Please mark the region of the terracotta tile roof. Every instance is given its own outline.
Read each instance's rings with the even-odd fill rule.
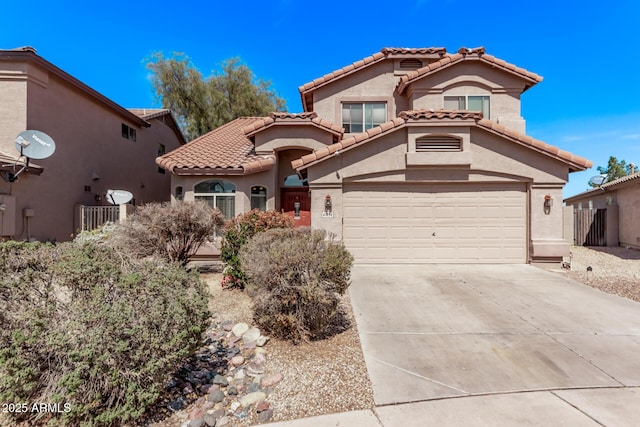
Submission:
[[[529,81],[531,86],[542,81],[542,77],[536,74],[485,53],[484,47],[471,49],[465,48],[460,48],[456,54],[448,54],[441,59],[419,69],[402,76],[396,89],[398,93],[402,94],[407,87],[412,83],[426,76],[463,61],[471,60],[483,62],[495,67],[499,67],[506,71],[519,76]]]
[[[312,164],[325,160],[337,151],[342,151],[367,142],[375,138],[394,131],[410,122],[416,122],[428,120],[440,120],[444,119],[463,120],[473,119],[475,125],[500,136],[509,138],[515,142],[554,158],[567,163],[572,171],[584,170],[592,166],[592,162],[583,158],[562,150],[558,148],[482,118],[482,113],[466,111],[446,110],[433,111],[429,110],[411,110],[401,112],[397,118],[368,130],[364,133],[353,135],[337,143],[315,151],[298,159],[292,161],[292,167],[297,170],[305,169]]]
[[[482,119],[477,122],[478,126],[493,133],[510,138],[516,142],[568,164],[571,172],[585,170],[593,166],[592,162],[584,158],[560,149],[559,148],[521,133],[512,130],[488,120]]]
[[[246,136],[250,137],[263,130],[276,124],[311,124],[334,135],[334,140],[340,139],[344,132],[344,128],[336,125],[331,122],[318,118],[315,112],[294,113],[280,112],[271,112],[268,117],[259,118],[249,125],[244,127],[242,130]]]
[[[309,103],[304,95],[336,79],[344,77],[371,65],[380,62],[392,55],[437,55],[442,56],[446,54],[446,48],[432,47],[430,48],[383,48],[382,50],[346,66],[318,78],[299,87],[299,91],[301,95],[303,107],[306,111]]]
[[[127,108],[132,113],[145,120],[147,120],[162,116],[171,113],[171,109],[160,109],[138,108]]]
[[[242,117],[228,123],[156,159],[156,163],[161,167],[177,175],[186,174],[218,175],[223,174],[249,174],[270,168],[275,164],[275,159],[270,156],[259,156],[255,154],[253,142],[245,135],[242,129],[256,121],[262,119],[257,117]]]
[[[598,193],[604,190],[608,189],[613,188],[623,183],[638,179],[640,179],[640,171],[635,173],[631,174],[612,181],[606,183],[597,188],[592,189],[564,199],[564,202],[571,202],[575,200],[594,193]]]

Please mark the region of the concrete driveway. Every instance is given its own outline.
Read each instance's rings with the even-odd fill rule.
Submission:
[[[431,419],[430,425],[453,425],[466,422],[482,426],[482,413],[492,413],[487,425],[501,425],[495,417],[497,407],[502,408],[505,424],[516,423],[519,418],[538,421],[530,425],[563,420],[570,424],[597,425],[640,425],[640,387],[640,361],[640,303],[607,294],[549,272],[526,265],[394,265],[386,266],[358,265],[353,268],[350,293],[369,375],[373,384],[376,417],[384,425],[416,425],[417,420]]]

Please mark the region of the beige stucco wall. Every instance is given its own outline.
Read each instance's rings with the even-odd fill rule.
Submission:
[[[9,110],[10,115],[0,114],[8,123],[9,132],[3,131],[0,140],[0,147],[9,147],[14,151],[13,142],[18,133],[27,129],[40,130],[52,137],[56,144],[56,151],[50,158],[34,161],[45,169],[41,176],[22,174],[16,182],[10,184],[0,179],[0,194],[11,194],[16,196],[17,233],[12,238],[62,241],[69,240],[76,231],[74,223],[74,208],[75,204],[96,205],[96,196],[103,196],[107,189],[120,189],[132,192],[137,204],[155,201],[168,201],[170,193],[170,174],[160,174],[154,160],[158,154],[158,144],[164,144],[167,152],[179,146],[179,139],[171,128],[155,119],[149,129],[140,126],[93,97],[31,63],[20,67],[22,71],[10,81],[1,81],[0,112]],[[137,141],[122,138],[121,129],[122,122],[137,130]],[[32,209],[36,214],[27,220],[23,216],[24,209]],[[3,60],[0,68],[16,68],[15,62],[9,67]],[[94,181],[94,172],[100,178]],[[90,191],[85,191],[85,186],[90,186]],[[13,112],[13,106],[17,106],[17,112]]]
[[[467,128],[471,162],[467,165],[442,167],[437,160],[438,156],[448,156],[453,153],[418,153],[434,157],[434,165],[414,166],[407,167],[407,152],[408,142],[413,136],[429,132],[430,127],[417,126],[402,129],[368,142],[360,147],[349,150],[307,169],[312,196],[312,227],[326,229],[338,237],[342,238],[342,185],[348,182],[411,182],[422,183],[521,182],[527,185],[528,193],[528,221],[530,241],[530,258],[541,261],[552,260],[557,261],[569,252],[569,246],[563,237],[562,188],[567,178],[568,168],[560,162],[476,127]],[[334,207],[334,218],[322,218],[324,198],[327,194],[331,195]],[[464,137],[464,132],[460,124],[453,124],[449,127],[451,134]],[[543,206],[545,195],[550,195],[555,203],[546,214]],[[440,134],[447,131],[447,125],[430,128]]]
[[[398,98],[394,91],[398,81],[398,76],[394,75],[393,61],[384,61],[377,64],[372,65],[354,74],[344,77],[318,89],[313,94],[313,109],[319,117],[339,125],[342,125],[341,108],[341,103],[357,101],[362,102],[387,102],[387,120],[397,116],[398,112],[406,109],[406,102]],[[401,108],[397,108],[397,102]]]
[[[490,120],[515,130],[521,133],[526,133],[524,117],[521,118],[520,95],[524,89],[524,81],[508,73],[493,68],[486,64],[478,62],[465,62],[433,74],[415,82],[408,89],[408,96],[414,109],[444,109],[444,96],[477,95],[490,95]]]
[[[300,148],[310,150],[318,149],[333,143],[333,139],[332,134],[307,123],[301,125],[273,126],[260,132],[255,135],[255,149],[257,154],[271,154],[276,151],[291,148]]]

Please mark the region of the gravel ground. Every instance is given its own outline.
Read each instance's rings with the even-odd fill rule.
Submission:
[[[572,246],[571,251],[571,270],[563,270],[561,274],[605,292],[628,298],[635,301],[640,302],[640,250],[628,249],[621,247],[592,247]]]
[[[338,316],[340,320],[334,327],[334,335],[322,340],[294,345],[284,340],[271,338],[265,346],[267,362],[265,368],[265,375],[280,372],[284,374],[284,378],[273,390],[267,399],[275,414],[270,422],[283,421],[325,414],[370,408],[374,406],[373,393],[361,348],[356,325],[348,295],[345,295],[341,303]],[[228,320],[253,324],[251,302],[250,298],[244,292],[237,290],[222,290],[220,284],[221,274],[209,273],[201,276],[208,285],[211,295],[209,306],[213,321],[218,323]],[[151,425],[153,427],[179,427],[184,423],[184,419],[175,415]],[[233,426],[245,426],[255,424],[255,416],[244,420],[233,419]]]

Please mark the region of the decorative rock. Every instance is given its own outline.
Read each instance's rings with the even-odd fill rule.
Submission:
[[[236,337],[240,337],[246,332],[249,330],[249,326],[245,323],[238,323],[232,327],[232,332]]]
[[[230,322],[225,322],[223,325],[223,330],[229,332],[230,330],[231,332],[234,325],[234,323],[229,321]]]
[[[215,405],[214,402],[206,401],[205,403],[204,401],[203,408],[205,410],[209,410],[213,408],[214,408]]]
[[[205,423],[203,418],[197,418],[199,419],[192,420],[188,423],[188,427],[202,427],[206,424]]]
[[[205,411],[203,408],[195,408],[197,409],[193,410],[189,416],[190,421],[191,420],[195,420],[203,418]]]
[[[230,410],[232,413],[236,411],[241,405],[241,403],[240,402],[236,400],[237,401],[232,402],[230,406]]]
[[[249,393],[253,393],[258,391],[259,389],[259,383],[253,382],[248,386],[247,391]]]
[[[244,369],[239,369],[235,372],[234,377],[234,379],[240,379],[240,380],[245,378],[246,376]]]
[[[266,354],[266,350],[264,348],[258,347],[254,350],[255,354],[264,354],[262,355]]]
[[[256,341],[257,346],[262,347],[266,344],[269,339],[269,337],[265,336],[260,336]]]
[[[223,409],[218,409],[212,412],[214,413],[210,414],[216,419],[218,419],[222,417],[226,414],[226,411]]]
[[[258,355],[257,353],[253,360],[253,363],[261,365],[264,365],[266,362],[266,357],[264,354],[260,353]]]
[[[257,391],[258,392],[253,392],[248,394],[244,396],[240,399],[240,404],[244,407],[246,407],[259,402],[265,399],[267,395],[263,392]]]
[[[250,350],[255,349],[257,345],[255,341],[250,341],[252,342],[243,343],[242,348],[245,350]]]
[[[236,386],[234,385],[232,385],[228,387],[227,392],[228,395],[236,395],[238,394],[238,390]]]
[[[231,363],[235,366],[238,366],[243,364],[245,359],[244,358],[242,355],[237,355],[239,356],[235,356],[231,359]]]
[[[181,410],[184,406],[184,402],[183,398],[179,397],[179,398],[169,403],[168,407],[173,411],[177,411]]]
[[[262,378],[261,383],[260,383],[262,388],[267,388],[272,387],[282,381],[284,377],[283,374],[278,372],[267,376]]]
[[[272,418],[273,414],[273,409],[268,409],[264,411],[263,411],[258,414],[258,422],[262,424],[268,422]]]
[[[218,420],[216,424],[216,427],[224,427],[228,425],[229,425],[230,421],[228,416],[225,415]]]
[[[213,383],[219,385],[226,386],[228,385],[228,381],[224,376],[220,375],[216,375],[213,380]]]
[[[214,390],[209,394],[208,399],[209,402],[213,402],[217,403],[223,401],[225,397],[225,395],[222,391],[218,390]]]
[[[258,328],[253,327],[253,328],[248,329],[242,336],[243,343],[246,344],[252,342],[254,342],[261,336],[260,331]]]
[[[270,408],[270,407],[269,403],[265,400],[262,401],[257,404],[256,408],[256,412],[259,413],[264,411]]]
[[[206,414],[203,419],[207,427],[215,427],[216,425],[216,418],[211,414]]]

